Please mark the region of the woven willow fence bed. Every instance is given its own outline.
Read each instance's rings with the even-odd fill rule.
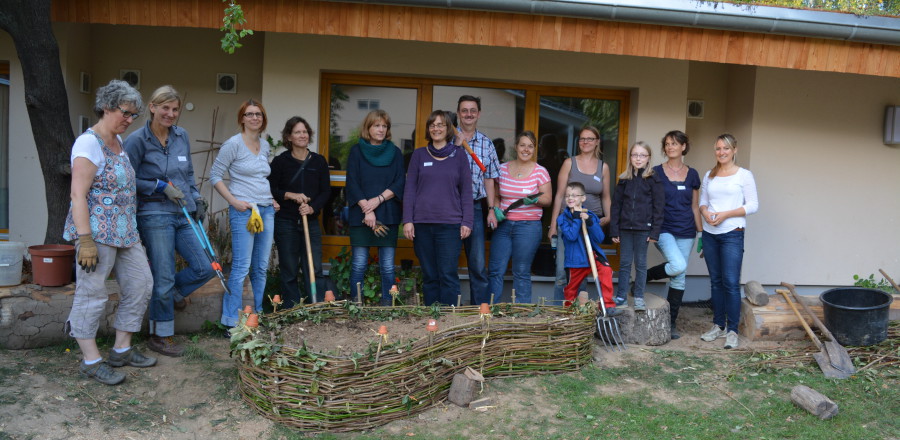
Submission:
[[[559,306],[494,304],[489,315],[481,315],[478,307],[359,307],[354,303],[340,301],[298,307],[260,317],[257,330],[245,327],[246,315],[233,333],[231,349],[239,364],[240,388],[244,400],[266,417],[283,424],[314,432],[338,432],[368,429],[419,413],[447,399],[453,375],[470,366],[486,377],[508,377],[576,371],[592,361],[591,346],[595,323],[594,304],[568,309]],[[299,347],[284,345],[279,336],[279,330],[297,322],[308,322],[309,326],[328,321],[385,321],[407,317],[422,318],[423,338],[412,341],[400,341],[378,347],[371,344],[365,352],[344,356],[311,352],[304,343]],[[425,321],[450,314],[464,318],[468,323],[430,333],[425,330]]]

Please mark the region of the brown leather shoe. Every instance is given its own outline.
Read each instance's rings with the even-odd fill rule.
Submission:
[[[184,347],[176,343],[173,337],[160,337],[152,334],[147,342],[147,347],[152,350],[161,354],[172,357],[179,357],[183,355]]]
[[[183,300],[174,302],[174,310],[177,311],[182,311],[187,307],[188,303],[187,299],[181,299]]]

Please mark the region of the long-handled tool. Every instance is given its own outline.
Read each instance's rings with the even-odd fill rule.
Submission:
[[[196,224],[188,212],[184,201],[183,200],[179,203],[183,213],[206,254],[206,255],[210,262],[211,266],[220,280],[226,294],[230,294],[222,269],[222,267],[216,256],[203,226],[199,221]]]
[[[307,215],[301,215],[302,219],[304,231],[306,247],[306,252],[308,264],[308,269],[310,280],[310,288],[312,303],[317,303],[317,292],[314,265],[312,258],[311,249],[309,230]]]
[[[462,141],[463,146],[467,152],[473,159],[476,164],[483,173],[486,171],[486,168],[481,161],[477,156],[469,145],[467,141],[460,136],[459,137]]]
[[[601,315],[596,318],[598,336],[603,342],[605,350],[610,351],[609,349],[621,351],[628,348],[623,341],[616,318],[609,316],[606,307],[595,261],[594,254],[590,238],[588,232],[586,222],[582,221],[582,231],[591,269],[599,296],[599,302],[601,306]]]
[[[831,360],[822,343],[814,333],[796,307],[791,299],[788,291],[781,289],[776,289],[776,292],[782,295],[787,303],[792,309],[802,325],[809,337],[820,351],[813,354],[813,356],[823,373],[824,377],[842,379],[850,376],[834,367]]]
[[[883,269],[879,269],[879,271],[883,276],[892,286],[899,294],[900,292],[900,287]]]
[[[831,366],[835,368],[845,375],[841,378],[849,377],[849,375],[855,373],[856,370],[846,349],[837,341],[829,330],[799,297],[795,290],[795,286],[782,281],[781,285],[787,287],[793,297],[810,317],[822,334],[826,339],[822,344],[827,355]]]

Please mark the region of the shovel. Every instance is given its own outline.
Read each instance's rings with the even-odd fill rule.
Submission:
[[[848,376],[856,372],[855,368],[846,349],[837,341],[829,330],[809,308],[805,303],[801,302],[795,290],[795,286],[785,282],[781,282],[782,286],[787,287],[792,295],[811,318],[824,337],[828,339],[823,344],[826,352],[829,357],[831,365]]]
[[[615,351],[623,351],[628,348],[624,343],[620,332],[617,319],[608,315],[598,274],[594,257],[592,246],[588,232],[586,222],[582,220],[582,230],[590,265],[598,293],[602,314],[597,317],[597,333],[603,343],[606,351],[610,351],[610,347]],[[609,340],[609,345],[606,344]]]
[[[797,317],[810,338],[820,351],[813,354],[813,356],[823,373],[825,377],[829,378],[844,379],[849,377],[850,373],[842,371],[835,366],[829,354],[826,350],[822,343],[814,333],[796,307],[790,297],[789,292],[782,289],[776,289],[776,292],[782,295]]]
[[[308,269],[310,281],[310,291],[313,304],[317,302],[317,295],[316,278],[314,264],[312,257],[310,240],[309,227],[307,215],[302,215],[302,221],[304,230],[306,249],[306,253],[308,264]]]

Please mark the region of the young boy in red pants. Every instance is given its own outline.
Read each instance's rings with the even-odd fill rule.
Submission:
[[[565,300],[565,305],[569,306],[575,299],[579,286],[586,277],[592,273],[582,230],[582,222],[586,222],[588,233],[591,240],[595,256],[595,261],[602,292],[602,297],[609,317],[620,314],[622,310],[617,310],[613,297],[612,270],[600,246],[604,236],[599,219],[594,213],[588,210],[583,210],[582,204],[586,198],[584,186],[578,182],[572,182],[567,185],[565,195],[566,209],[558,216],[557,225],[565,245],[565,266],[569,271],[569,282],[564,290]]]

